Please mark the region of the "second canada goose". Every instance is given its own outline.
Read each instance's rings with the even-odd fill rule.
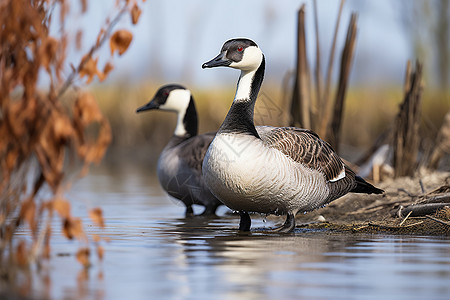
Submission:
[[[286,222],[277,230],[281,232],[291,232],[295,227],[295,215],[299,212],[307,212],[320,207],[350,192],[358,193],[379,194],[383,192],[356,175],[333,150],[328,143],[320,139],[317,134],[309,130],[291,127],[255,127],[253,118],[255,102],[264,77],[265,65],[265,57],[255,42],[244,37],[225,42],[218,56],[202,65],[203,69],[224,66],[241,70],[233,103],[215,138],[208,149],[203,162],[203,178],[213,194],[232,210],[239,211],[241,216],[239,230],[250,231],[251,221],[248,212],[267,214],[287,215]]]
[[[210,133],[197,135],[198,127],[197,115],[194,100],[189,90],[180,85],[174,84],[170,84],[161,87],[156,93],[152,100],[145,105],[137,109],[138,113],[144,111],[156,109],[168,111],[172,111],[177,113],[177,124],[173,136],[163,150],[159,158],[157,166],[157,173],[160,184],[167,193],[173,197],[178,199],[184,203],[186,207],[186,216],[193,215],[192,204],[204,205],[205,209],[202,215],[209,215],[214,214],[218,206],[222,204],[209,190],[204,183],[202,176],[202,162],[207,149],[214,137],[215,133]]]

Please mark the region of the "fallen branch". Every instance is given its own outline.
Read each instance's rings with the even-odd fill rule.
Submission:
[[[426,198],[419,202],[419,204],[426,203],[439,203],[450,202],[450,193],[446,193],[444,194],[428,198]]]
[[[426,203],[428,204],[423,204],[411,205],[406,207],[400,206],[399,211],[398,209],[397,215],[403,218],[411,212],[411,216],[413,217],[420,216],[425,216],[431,214],[433,214],[438,210],[450,205],[450,203]]]

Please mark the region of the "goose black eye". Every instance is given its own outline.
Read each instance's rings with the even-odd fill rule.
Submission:
[[[243,47],[238,47],[237,50],[238,52],[242,52],[243,51]]]
[[[169,92],[167,91],[163,91],[163,96],[165,96],[165,97],[169,95]]]

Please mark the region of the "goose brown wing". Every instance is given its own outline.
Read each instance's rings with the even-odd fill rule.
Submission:
[[[345,177],[345,166],[340,157],[334,151],[328,143],[320,139],[318,135],[312,131],[293,127],[276,127],[272,130],[264,132],[261,138],[268,146],[277,149],[296,162],[300,163],[309,168],[317,170],[323,173],[327,181],[335,182]]]
[[[199,135],[194,136],[188,139],[179,146],[179,150],[178,154],[181,159],[191,168],[197,170],[201,173],[203,159],[210,144],[214,138],[216,133],[212,131],[211,133],[207,133]]]

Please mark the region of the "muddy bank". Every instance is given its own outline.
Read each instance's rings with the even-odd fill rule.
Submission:
[[[304,215],[299,214],[296,219],[298,228],[324,229],[351,232],[380,233],[426,235],[437,235],[450,236],[450,172],[428,172],[424,171],[414,178],[406,178],[390,179],[376,185],[385,190],[385,195],[371,195],[349,194],[331,203],[325,207]]]

